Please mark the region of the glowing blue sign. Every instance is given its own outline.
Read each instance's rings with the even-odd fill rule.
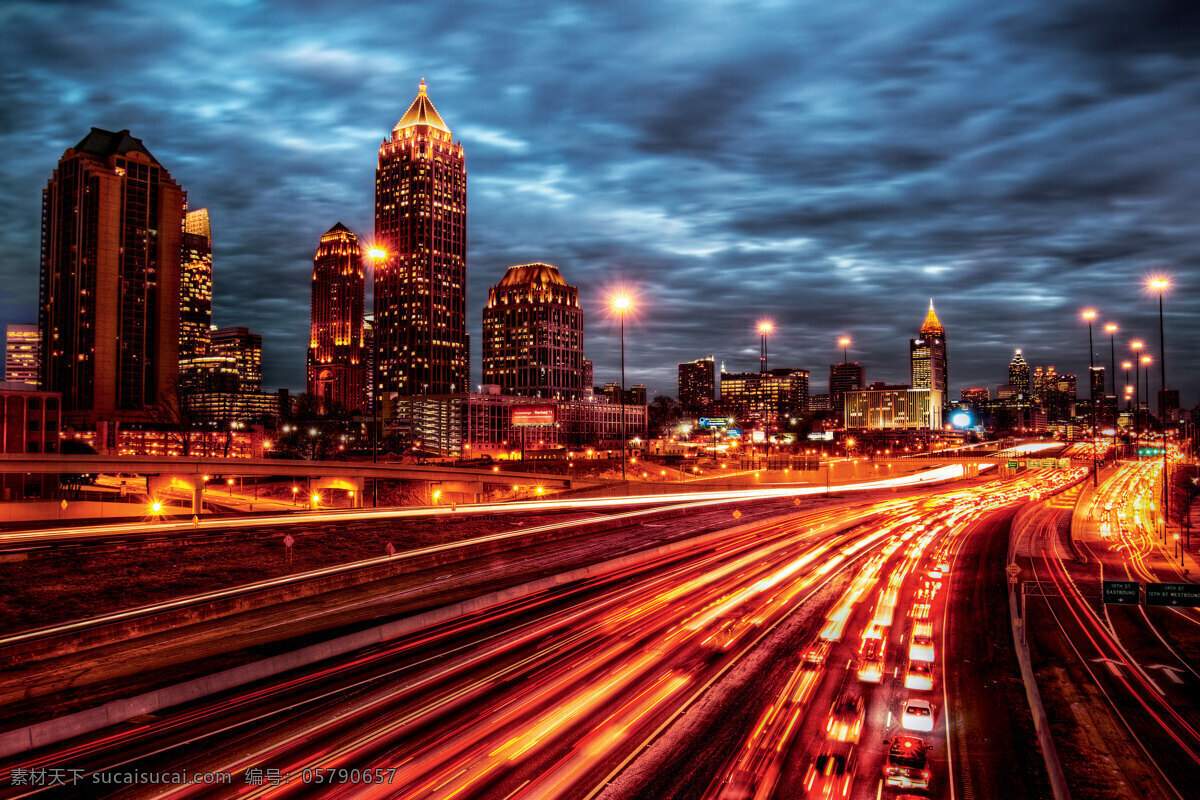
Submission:
[[[972,423],[972,417],[967,411],[957,411],[951,415],[950,421],[952,425],[958,428],[968,428]]]

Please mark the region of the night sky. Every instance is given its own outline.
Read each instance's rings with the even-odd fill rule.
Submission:
[[[481,381],[479,319],[488,290],[511,264],[547,260],[578,286],[585,311],[585,348],[599,384],[619,377],[618,327],[605,308],[614,286],[630,287],[638,299],[626,332],[628,381],[674,396],[676,363],[714,353],[729,371],[757,370],[757,320],[771,318],[770,365],[811,369],[813,393],[825,391],[839,336],[853,336],[850,357],[865,364],[868,381],[908,382],[908,348],[932,297],[948,336],[951,388],[1003,384],[1014,347],[1033,364],[1086,375],[1088,343],[1082,308],[1097,308],[1097,362],[1110,362],[1103,322],[1117,322],[1118,363],[1132,338],[1144,338],[1158,359],[1157,298],[1143,287],[1150,274],[1174,281],[1165,301],[1168,385],[1182,389],[1185,407],[1200,401],[1196,323],[1200,313],[1200,4],[1193,2],[854,3],[850,2],[359,3],[109,2],[1,4],[0,323],[36,321],[41,191],[62,153],[95,127],[131,129],[213,221],[216,325],[247,325],[264,335],[265,388],[303,389],[312,259],[320,235],[338,221],[370,238],[376,152],[426,78],[433,103],[466,149],[468,174],[468,313],[474,383]]]

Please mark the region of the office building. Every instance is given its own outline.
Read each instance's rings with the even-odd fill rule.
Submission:
[[[239,376],[239,386],[238,391],[246,393],[261,393],[262,379],[262,334],[252,333],[247,327],[227,327],[211,329],[210,356],[225,356],[233,359]]]
[[[9,324],[6,329],[5,364],[5,381],[11,383],[20,383],[34,389],[38,388],[41,345],[39,329],[36,324]]]
[[[212,278],[212,249],[210,224],[207,208],[185,212],[181,244],[179,359],[183,361],[208,355],[210,336],[213,283]]]
[[[936,314],[931,299],[930,306],[917,338],[910,340],[911,384],[914,389],[935,389],[943,397],[948,390],[948,367],[945,331]]]
[[[483,380],[485,384],[500,386],[502,394],[575,401],[583,396],[583,312],[579,305],[577,288],[566,283],[557,267],[543,262],[509,266],[501,281],[490,289],[487,304],[482,312],[483,354]]]
[[[847,392],[865,389],[865,368],[859,362],[844,362],[830,366],[829,393],[830,409],[839,423],[844,417],[844,397]]]
[[[1014,356],[1010,362],[1008,368],[1008,385],[1015,387],[1019,394],[1028,395],[1030,388],[1030,367],[1023,357],[1021,349],[1017,349]]]
[[[699,414],[708,410],[716,400],[716,363],[713,355],[691,361],[678,364],[678,402],[685,412]]]
[[[310,340],[307,361],[307,392],[315,397],[322,414],[335,409],[352,412],[362,410],[366,384],[366,366],[364,362],[363,341],[364,274],[361,248],[355,234],[339,222],[322,235],[315,255],[311,291]]]
[[[763,373],[721,373],[721,386],[720,410],[724,413],[753,424],[766,426],[769,430],[784,427],[783,419],[807,410],[809,393],[809,374],[807,370],[776,368]]]
[[[114,133],[94,127],[86,137],[64,153],[43,193],[39,323],[42,355],[41,387],[61,394],[64,424],[92,426],[153,420],[176,387],[179,344],[181,245],[186,195],[141,141],[125,130]]]
[[[877,430],[882,429],[917,430],[941,429],[942,425],[942,411],[944,400],[940,391],[926,388],[850,391],[845,394],[845,414],[844,423],[846,428]]]
[[[41,454],[59,452],[61,397],[60,393],[39,391],[23,382],[6,382],[0,382],[0,454]],[[44,474],[5,471],[0,474],[0,502],[40,497],[51,497],[57,489],[60,476],[55,474]]]
[[[376,171],[375,242],[385,254],[375,264],[374,283],[377,311],[375,331],[378,355],[375,391],[403,396],[463,392],[469,389],[469,343],[466,331],[466,178],[464,152],[428,98],[423,80],[417,97],[380,147]]]

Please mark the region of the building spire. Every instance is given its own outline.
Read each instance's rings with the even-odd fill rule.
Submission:
[[[428,96],[425,80],[422,78],[416,97],[394,129],[396,131],[415,126],[428,126],[450,135],[450,130],[438,113]]]
[[[933,301],[931,297],[928,313],[920,330],[922,337],[933,335],[943,336],[945,332],[934,310]]]

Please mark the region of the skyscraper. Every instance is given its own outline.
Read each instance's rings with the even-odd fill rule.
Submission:
[[[23,383],[36,389],[39,385],[40,337],[38,326],[31,324],[9,324],[6,331],[5,370],[4,381],[15,383]]]
[[[577,401],[583,394],[583,312],[579,305],[577,288],[567,284],[557,267],[543,263],[510,266],[498,284],[491,288],[487,304],[482,313],[483,353],[483,383],[500,385],[503,394]]]
[[[262,335],[252,332],[246,327],[212,328],[211,335],[210,356],[224,356],[234,359],[239,378],[238,391],[242,393],[261,393],[262,379],[261,359],[262,355]]]
[[[152,420],[162,399],[174,391],[178,370],[181,242],[186,195],[140,140],[123,130],[116,133],[94,127],[84,139],[64,153],[43,194],[39,329],[42,342],[42,387],[63,394],[64,423],[77,425]]]
[[[361,250],[356,235],[339,222],[321,237],[314,259],[311,302],[310,341],[307,370],[307,391],[315,396],[322,411],[337,407],[350,411],[363,410],[365,367],[363,357],[363,328],[364,276]]]
[[[1028,364],[1023,357],[1021,349],[1017,349],[1013,358],[1010,362],[1008,369],[1008,384],[1015,387],[1023,394],[1028,394],[1030,387],[1030,369]]]
[[[920,330],[919,337],[910,341],[911,375],[913,389],[935,389],[945,394],[948,390],[948,370],[945,331],[937,317],[931,299],[929,310]]]
[[[692,361],[678,364],[678,400],[681,407],[686,411],[697,413],[707,410],[716,400],[716,368],[714,355]]]
[[[374,282],[378,316],[375,331],[379,361],[376,367],[376,391],[404,396],[463,392],[469,389],[469,344],[466,332],[466,173],[463,146],[452,139],[451,133],[427,96],[423,79],[417,97],[380,147],[376,176],[375,239],[385,254],[376,264]]]
[[[212,257],[211,234],[207,208],[185,213],[182,240],[180,298],[180,318],[179,357],[181,361],[208,355],[210,338],[212,295]]]
[[[829,393],[830,407],[835,419],[840,421],[844,419],[844,400],[847,392],[866,389],[865,374],[865,369],[859,362],[843,362],[839,364],[830,365]]]

